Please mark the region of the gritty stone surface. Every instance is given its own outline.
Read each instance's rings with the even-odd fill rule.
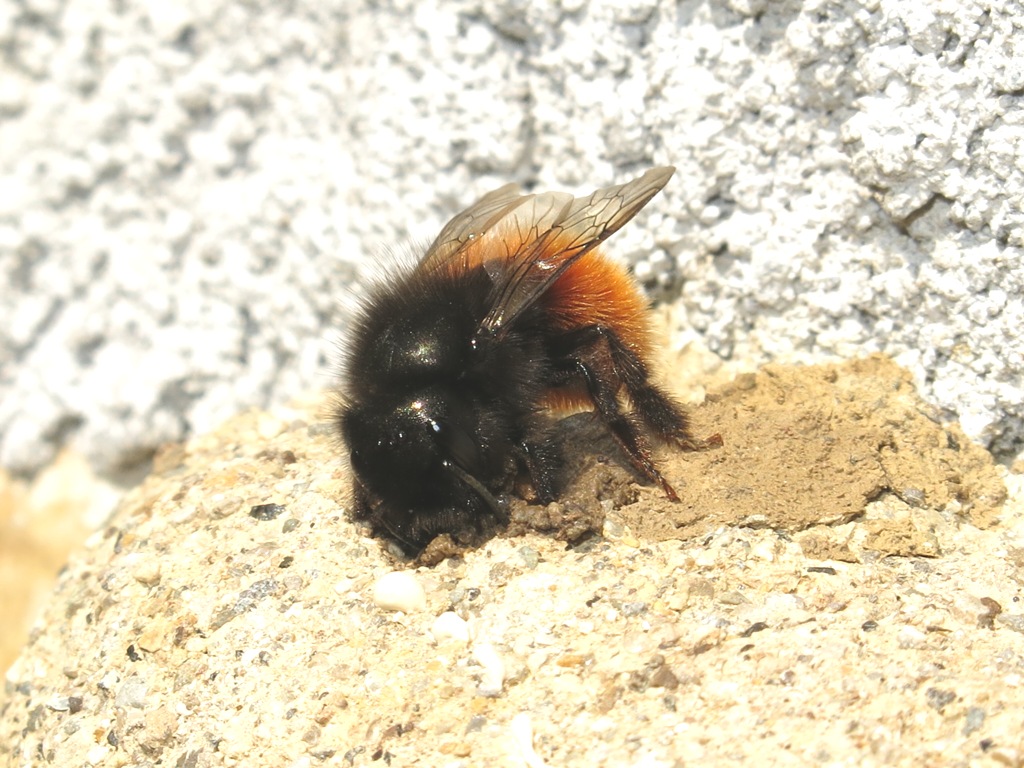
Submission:
[[[1010,457],[1024,445],[1023,343],[1024,139],[1021,104],[1024,10],[1018,1],[870,0],[611,2],[573,0],[323,3],[232,2],[127,4],[114,9],[92,0],[46,0],[0,6],[0,40],[6,52],[0,99],[0,464],[22,474],[49,464],[61,445],[70,445],[111,477],[147,461],[161,444],[209,429],[246,405],[270,403],[328,383],[333,342],[385,249],[428,241],[448,217],[478,194],[508,181],[587,192],[656,164],[676,164],[679,176],[610,246],[658,296],[682,302],[676,345],[700,339],[725,359],[752,361],[885,351],[908,367],[927,398],[958,416],[968,436]]]
[[[68,564],[28,645],[8,672],[0,705],[0,765],[363,766],[596,766],[714,764],[890,766],[1020,764],[1024,663],[1024,483],[1021,476],[992,466],[1009,495],[994,513],[973,517],[965,500],[887,491],[849,520],[823,504],[818,522],[806,519],[801,530],[745,525],[763,499],[736,493],[733,513],[696,537],[646,536],[624,513],[650,496],[645,487],[601,501],[602,533],[568,545],[554,532],[511,531],[427,567],[401,563],[349,521],[344,508],[349,478],[336,444],[311,405],[265,415],[253,412],[157,457],[156,469]],[[894,383],[881,364],[851,364],[831,378],[891,419],[914,409],[911,392],[887,401],[877,395]],[[398,613],[375,603],[375,584],[395,572],[411,575],[424,591],[425,609]],[[800,393],[822,385],[821,368],[776,369],[768,378]],[[927,454],[930,433],[911,430],[900,451]],[[595,474],[585,468],[566,494],[581,501]],[[771,408],[736,407],[754,419],[784,423]],[[598,443],[589,451],[616,473],[627,474]],[[718,454],[758,460],[727,439]],[[270,440],[260,436],[269,417],[282,426]],[[815,478],[827,463],[808,461],[804,473]],[[283,510],[276,516],[250,513],[269,504]],[[569,439],[581,444],[579,426],[568,420]],[[739,387],[739,399],[759,390]],[[679,481],[675,463],[665,471]]]

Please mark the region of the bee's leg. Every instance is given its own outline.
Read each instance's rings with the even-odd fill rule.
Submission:
[[[557,357],[562,363],[562,371],[566,380],[577,377],[583,378],[595,408],[636,469],[643,475],[660,486],[670,500],[679,501],[678,495],[654,465],[649,445],[635,416],[622,410],[618,397],[619,390],[625,385],[633,398],[633,389],[627,382],[627,376],[646,385],[646,368],[635,355],[623,361],[633,367],[633,371],[624,371],[617,360],[615,347],[624,348],[616,335],[602,326],[592,326],[571,333],[559,340]],[[647,383],[648,388],[670,408],[673,404]],[[647,419],[644,413],[638,411],[638,416],[646,423]],[[685,431],[685,420],[679,427]],[[651,425],[660,434],[661,430]]]
[[[551,439],[541,435],[538,439],[525,439],[519,443],[519,455],[533,485],[533,489],[536,493],[539,503],[546,504],[555,499],[557,473],[562,463],[561,453]]]
[[[664,440],[675,444],[686,451],[703,451],[723,444],[721,434],[715,434],[707,438],[699,439],[693,436],[689,427],[689,421],[682,407],[655,385],[647,382],[639,386],[631,386],[627,380],[625,384],[635,411],[647,426]]]
[[[602,326],[594,326],[594,332],[606,340],[618,375],[629,396],[635,413],[648,428],[665,441],[673,443],[688,451],[702,451],[722,444],[721,436],[717,434],[703,440],[695,438],[690,431],[688,418],[683,407],[650,380],[649,370],[643,360],[625,345],[616,333]]]

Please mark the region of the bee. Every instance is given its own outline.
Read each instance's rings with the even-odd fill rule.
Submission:
[[[651,380],[652,339],[648,302],[633,278],[598,247],[640,211],[668,182],[675,168],[659,166],[624,184],[603,188],[582,199],[560,191],[525,195],[512,183],[487,194],[447,223],[416,266],[388,277],[370,293],[353,325],[343,390],[334,419],[348,450],[354,478],[354,518],[368,523],[374,535],[391,539],[410,555],[418,554],[437,534],[478,535],[509,522],[503,498],[518,477],[529,479],[536,502],[547,503],[557,498],[561,454],[553,435],[552,408],[591,408],[602,421],[638,473],[676,502],[679,496],[652,461],[650,437],[693,450],[704,447],[691,437],[685,410]]]

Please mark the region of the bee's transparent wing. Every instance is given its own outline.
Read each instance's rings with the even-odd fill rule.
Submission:
[[[481,324],[480,331],[501,336],[574,262],[601,243],[631,219],[662,189],[674,172],[673,167],[658,167],[627,183],[598,190],[586,198],[575,199],[564,193],[551,193],[533,196],[527,203],[521,203],[501,212],[501,218],[489,222],[515,250],[501,258],[483,260],[495,284],[491,309]]]
[[[510,183],[486,194],[465,210],[455,216],[441,231],[430,246],[416,268],[416,272],[430,272],[443,267],[453,268],[456,273],[467,271],[471,265],[468,251],[473,244],[496,223],[531,196],[524,196],[517,184]]]

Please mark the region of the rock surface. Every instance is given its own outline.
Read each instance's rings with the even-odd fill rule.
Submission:
[[[562,510],[516,505],[511,531],[432,565],[406,566],[346,520],[346,466],[316,404],[238,417],[217,431],[160,453],[154,474],[128,495],[107,525],[72,559],[22,655],[8,673],[0,713],[0,765],[348,766],[670,766],[684,764],[1020,765],[1024,690],[1024,620],[1019,579],[1024,562],[1024,482],[1001,469],[917,399],[904,372],[880,358],[838,366],[770,369],[713,393],[694,416],[704,428],[721,427],[724,445],[714,452],[659,456],[669,480],[689,489],[702,476],[730,501],[696,522],[685,505],[663,505],[648,488],[635,487],[620,458],[599,441],[573,461]],[[401,603],[380,598],[381,577],[402,572]],[[569,444],[583,444],[593,425],[576,417],[565,422]],[[760,424],[771,440],[747,444],[735,436]],[[579,535],[579,519],[600,520],[600,535]],[[838,452],[849,455],[847,472],[836,474]],[[592,515],[565,513],[576,505]]]

